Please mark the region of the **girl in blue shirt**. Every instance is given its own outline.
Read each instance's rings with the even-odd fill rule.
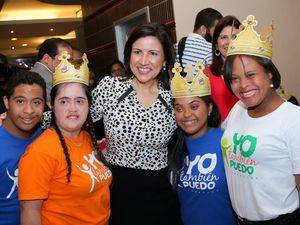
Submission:
[[[178,126],[171,139],[168,146],[169,150],[168,157],[170,178],[174,189],[177,191],[181,207],[182,218],[184,225],[233,225],[237,224],[231,205],[228,192],[224,168],[220,142],[223,132],[219,127],[220,123],[220,114],[215,104],[210,97],[210,90],[208,78],[200,70],[199,73],[189,84],[185,79],[180,78],[179,72],[176,73],[171,83],[171,89],[174,101],[174,106],[176,119]],[[181,90],[183,86],[187,86],[185,90]],[[183,85],[182,86],[182,82],[187,82]]]

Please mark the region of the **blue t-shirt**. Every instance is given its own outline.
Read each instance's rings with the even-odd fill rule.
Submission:
[[[188,150],[188,156],[185,161],[178,186],[178,194],[181,207],[181,212],[184,225],[233,225],[237,224],[231,205],[228,192],[224,168],[220,142],[223,132],[220,128],[211,128],[204,136],[194,139],[186,138],[186,143]]]
[[[24,139],[19,138],[12,135],[8,132],[4,126],[0,126],[0,225],[20,225],[20,212],[18,198],[18,166],[19,160],[28,145],[36,138],[41,134],[40,128],[32,137]]]

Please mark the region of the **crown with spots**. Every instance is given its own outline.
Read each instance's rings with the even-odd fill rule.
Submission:
[[[281,85],[277,90],[278,95],[282,98],[286,100],[288,100],[293,96],[288,92],[287,92]]]
[[[69,82],[81,83],[87,85],[89,85],[89,69],[87,65],[88,64],[88,60],[86,54],[83,54],[82,58],[83,62],[77,70],[74,66],[74,65],[69,62],[68,59],[70,59],[70,55],[65,51],[64,51],[59,55],[58,59],[62,61],[59,64],[55,69],[55,71],[53,75],[53,80],[52,87],[53,87],[59,84]]]
[[[258,23],[253,15],[248,15],[246,21],[245,19],[240,27],[240,31],[237,35],[235,39],[231,40],[228,49],[227,56],[240,54],[257,56],[272,59],[272,54],[274,26],[273,23],[268,27],[263,28],[259,34],[253,29]]]
[[[203,73],[204,66],[199,62],[196,63],[194,68],[191,64],[187,64],[185,68],[185,72],[187,73],[186,77],[181,76],[182,68],[181,66],[177,61],[171,71],[175,74],[171,81],[171,87],[172,97],[174,98],[178,98],[193,97],[197,96],[200,97],[210,95],[211,93],[209,78]],[[196,72],[194,76],[194,71]]]

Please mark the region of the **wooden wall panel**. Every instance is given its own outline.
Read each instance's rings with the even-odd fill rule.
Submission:
[[[166,24],[174,34],[173,36],[175,41],[175,26],[172,0],[86,0],[82,2],[82,6],[84,22],[84,27],[87,52],[90,64],[93,68],[96,75],[103,75],[106,67],[112,60],[117,58],[117,55],[113,23],[118,20],[144,7],[149,6],[150,16],[151,22],[161,22]]]
[[[89,36],[94,34],[96,30],[97,31],[99,30],[98,25],[97,19],[95,18],[91,18],[93,19],[84,22],[84,29],[86,37],[90,37]]]

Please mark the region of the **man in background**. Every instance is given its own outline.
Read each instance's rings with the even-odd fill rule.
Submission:
[[[212,46],[211,42],[215,27],[221,18],[223,17],[221,13],[216,10],[212,8],[205,8],[198,13],[195,20],[194,28],[193,33],[188,34],[188,36],[181,39],[178,44],[177,49],[177,57],[182,66],[185,67],[188,62],[194,66],[197,61],[200,61],[209,66],[212,62]]]
[[[39,74],[42,76],[46,83],[47,99],[47,104],[50,108],[50,93],[52,85],[52,78],[55,67],[61,62],[58,58],[58,56],[61,52],[66,51],[71,55],[72,55],[72,48],[70,44],[65,40],[58,38],[49,38],[51,39],[46,39],[39,47],[39,49],[37,57],[37,61],[34,65],[31,71],[35,72]]]

